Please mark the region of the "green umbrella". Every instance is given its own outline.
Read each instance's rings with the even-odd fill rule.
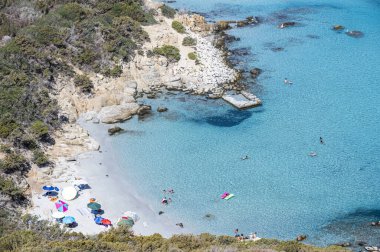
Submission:
[[[90,202],[92,203],[88,203],[87,206],[89,208],[92,210],[97,210],[101,209],[101,205],[100,204],[95,202]]]
[[[122,219],[118,221],[117,225],[120,226],[125,226],[132,227],[134,225],[134,221],[131,219]]]

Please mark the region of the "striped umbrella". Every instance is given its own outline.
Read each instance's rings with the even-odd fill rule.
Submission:
[[[57,203],[55,203],[55,205],[56,207],[59,212],[64,212],[68,210],[68,204],[60,200],[59,199]]]

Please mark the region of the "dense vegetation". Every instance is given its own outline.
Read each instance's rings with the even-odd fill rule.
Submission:
[[[131,60],[142,44],[149,39],[147,33],[143,30],[141,25],[147,25],[155,23],[153,13],[145,9],[141,0],[99,0],[95,1],[77,0],[65,0],[61,1],[53,0],[0,0],[0,35],[2,39],[0,43],[0,144],[2,142],[6,155],[0,162],[0,194],[14,197],[23,191],[16,186],[22,177],[30,169],[30,161],[42,167],[51,163],[43,151],[44,146],[54,144],[54,140],[51,136],[52,131],[60,127],[61,123],[66,122],[67,118],[59,113],[57,102],[54,98],[57,76],[62,75],[72,77],[78,91],[87,94],[92,92],[93,84],[86,74],[82,75],[75,74],[73,66],[81,70],[85,73],[90,71],[103,74],[110,77],[118,77],[121,73],[121,63]]]
[[[85,236],[79,233],[66,233],[56,225],[50,225],[45,221],[38,220],[34,217],[28,216],[24,216],[16,221],[9,222],[9,218],[15,218],[10,214],[0,210],[0,251],[76,251],[80,252],[93,251],[160,251],[162,252],[173,251],[258,251],[313,252],[344,251],[342,248],[334,247],[324,249],[311,247],[295,241],[284,242],[267,239],[263,239],[257,242],[241,242],[230,236],[216,236],[208,234],[194,235],[176,235],[166,240],[158,234],[150,236],[134,236],[128,229],[122,228],[114,229],[108,232],[100,234],[96,236]]]

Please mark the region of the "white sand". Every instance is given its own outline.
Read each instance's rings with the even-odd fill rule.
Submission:
[[[138,195],[132,186],[127,183],[126,180],[117,173],[119,169],[112,156],[112,147],[110,144],[110,138],[107,133],[108,125],[98,125],[88,122],[82,122],[80,124],[89,130],[93,138],[100,143],[101,147],[100,151],[96,151],[88,152],[78,155],[76,161],[69,162],[62,158],[57,162],[55,167],[48,176],[50,181],[45,184],[59,187],[61,189],[67,186],[72,186],[75,178],[80,178],[88,182],[91,188],[79,192],[78,197],[71,201],[64,200],[59,193],[59,198],[69,204],[69,209],[65,212],[66,216],[73,216],[79,225],[71,230],[88,234],[95,234],[107,230],[107,228],[103,226],[95,224],[94,220],[94,216],[87,207],[90,198],[96,198],[97,202],[101,204],[104,211],[102,217],[110,219],[114,225],[124,212],[129,211],[135,212],[141,217],[132,229],[137,234],[146,235],[159,233],[165,237],[181,233],[190,233],[193,231],[185,227],[182,229],[175,225],[176,221],[171,219],[168,215],[158,215],[144,199],[144,195]],[[54,202],[52,202],[46,197],[41,196],[46,192],[41,189],[45,178],[36,176],[32,190],[32,202],[33,206],[28,212],[44,219],[55,221],[50,215],[56,210]]]

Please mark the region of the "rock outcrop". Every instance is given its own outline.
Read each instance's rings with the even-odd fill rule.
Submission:
[[[111,123],[121,122],[129,119],[134,115],[136,114],[139,108],[139,105],[135,103],[126,103],[126,104],[107,106],[108,107],[103,107],[98,114],[98,117],[102,123],[110,124]]]

